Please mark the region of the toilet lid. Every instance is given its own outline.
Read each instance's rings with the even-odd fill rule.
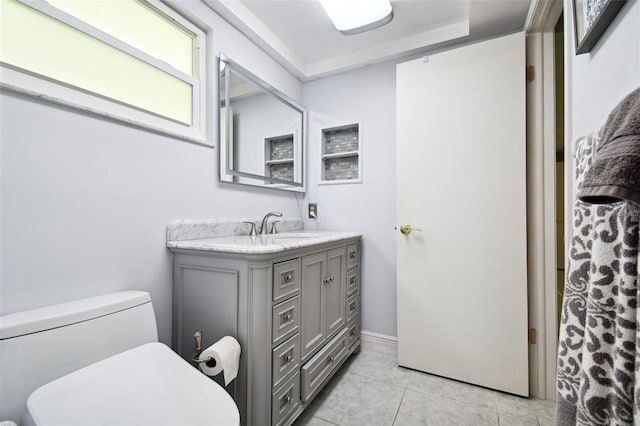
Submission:
[[[157,342],[147,344],[119,354],[64,376],[41,387],[31,394],[27,403],[30,419],[37,425],[89,426],[94,425],[135,425],[144,426],[207,425],[236,426],[240,423],[238,410],[232,398],[223,388],[191,366],[165,345]]]

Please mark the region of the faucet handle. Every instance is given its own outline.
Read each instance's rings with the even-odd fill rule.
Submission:
[[[250,236],[257,236],[257,233],[255,228],[255,224],[253,222],[247,221],[243,221],[243,223],[252,225],[249,233]]]
[[[273,221],[272,223],[271,232],[269,233],[273,234],[277,234],[278,233],[276,228],[276,224],[280,221]]]

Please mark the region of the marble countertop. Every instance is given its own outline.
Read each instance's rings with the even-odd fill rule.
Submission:
[[[277,234],[261,235],[252,237],[247,235],[236,235],[194,239],[172,240],[167,241],[167,248],[220,252],[252,254],[275,253],[331,242],[354,238],[360,238],[362,234],[352,232],[304,231],[299,230],[291,232],[285,232]]]

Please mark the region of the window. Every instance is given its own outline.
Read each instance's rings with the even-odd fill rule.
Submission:
[[[3,87],[43,97],[50,100],[81,108],[139,125],[199,142],[204,142],[204,84],[199,80],[204,74],[204,33],[163,4],[146,0],[101,1],[69,0],[28,1],[24,0],[2,0],[0,53],[1,79]]]

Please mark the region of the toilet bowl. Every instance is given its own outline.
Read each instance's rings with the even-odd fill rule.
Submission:
[[[202,374],[165,345],[158,342],[153,310],[148,292],[121,292],[0,317],[0,381],[0,419],[17,421],[22,425],[63,425],[67,426],[114,425],[240,425],[239,412],[232,398],[221,386]]]

